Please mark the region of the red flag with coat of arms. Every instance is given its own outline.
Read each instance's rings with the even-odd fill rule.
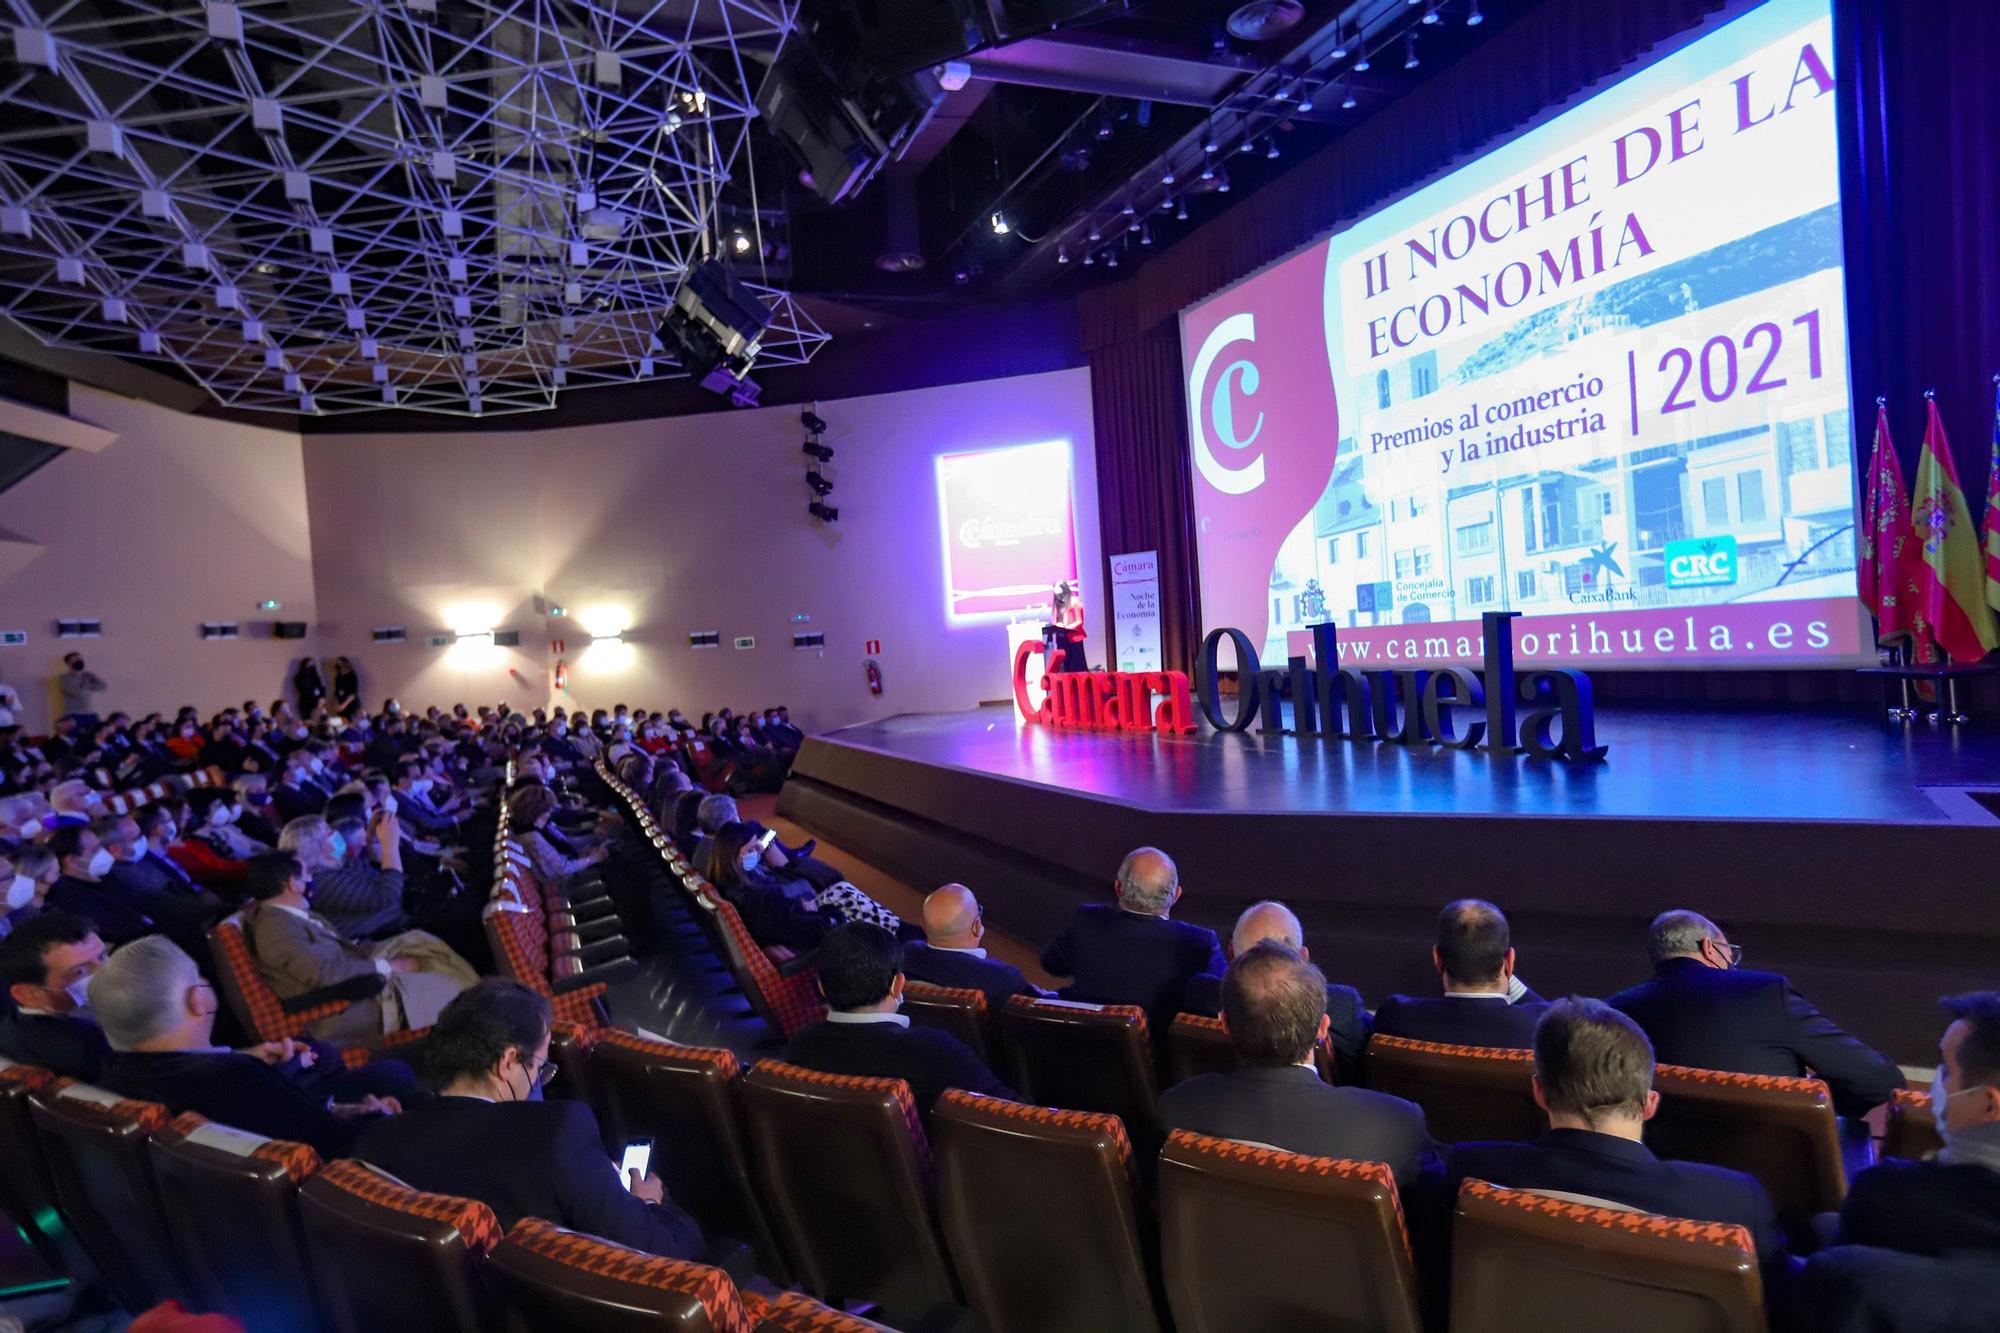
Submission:
[[[1912,617],[1916,661],[1929,662],[1939,655],[1952,664],[1976,662],[2000,643],[1993,612],[1985,597],[1986,567],[1966,500],[1960,487],[1945,431],[1934,399],[1927,396],[1927,427],[1912,500],[1915,600]]]
[[[1989,607],[2000,613],[2000,374],[1995,374],[1994,381],[1996,390],[1987,501],[1984,523],[1983,546],[1985,557],[1985,599]]]
[[[1912,587],[1909,555],[1913,548],[1908,492],[1892,440],[1884,399],[1879,399],[1869,478],[1864,496],[1859,567],[1859,593],[1864,604],[1876,619],[1878,644],[1911,635]]]

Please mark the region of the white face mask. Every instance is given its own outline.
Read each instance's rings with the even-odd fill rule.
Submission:
[[[100,878],[108,872],[114,863],[114,858],[108,849],[101,847],[92,855],[87,867],[88,874],[93,878]]]
[[[744,854],[741,860],[742,869],[749,871],[754,869],[761,862],[761,856],[755,850]]]
[[[307,768],[316,775],[325,773],[325,764],[323,760],[316,757],[308,761]]]
[[[385,796],[382,800],[381,807],[385,813],[392,815],[396,813],[398,807],[397,798],[393,794]]]
[[[6,904],[9,911],[17,910],[31,903],[35,895],[36,883],[32,877],[17,873],[10,882],[6,894]]]
[[[122,859],[128,862],[135,862],[143,859],[147,849],[145,839],[136,837],[123,854]]]
[[[211,808],[210,823],[218,827],[226,826],[235,820],[237,812],[233,807],[225,803],[218,803]]]
[[[83,978],[71,983],[64,988],[71,1001],[77,1009],[85,1009],[89,1007],[88,978]]]

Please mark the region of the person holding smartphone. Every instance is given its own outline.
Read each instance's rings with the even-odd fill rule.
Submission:
[[[558,1074],[549,1057],[551,1009],[547,999],[513,980],[490,978],[460,994],[439,1016],[427,1045],[425,1057],[440,1093],[431,1103],[367,1125],[349,1153],[419,1189],[478,1199],[492,1208],[504,1229],[528,1215],[642,1251],[674,1259],[694,1259],[704,1250],[704,1237],[696,1220],[672,1202],[651,1166],[652,1143],[617,1163],[604,1153],[597,1118],[586,1103],[568,1098],[538,1100],[540,1089]]]

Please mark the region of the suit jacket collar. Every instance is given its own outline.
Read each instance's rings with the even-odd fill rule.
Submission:
[[[1713,970],[1700,960],[1688,957],[1675,957],[1662,960],[1655,965],[1656,976],[1664,978],[1683,976],[1696,972]]]
[[[1547,1131],[1537,1140],[1538,1146],[1634,1165],[1653,1165],[1658,1160],[1644,1144],[1614,1135],[1584,1130],[1558,1128]]]
[[[1281,1067],[1240,1067],[1233,1072],[1233,1076],[1245,1082],[1274,1085],[1301,1084],[1324,1084],[1317,1072],[1300,1065],[1290,1065]]]

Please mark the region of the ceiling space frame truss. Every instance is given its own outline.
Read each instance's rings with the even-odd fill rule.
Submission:
[[[740,205],[761,64],[796,28],[794,0],[241,0],[240,4],[126,0],[3,0],[12,48],[0,43],[0,93],[17,112],[0,131],[0,310],[50,345],[164,359],[230,406],[287,413],[402,409],[455,413],[546,410],[563,389],[677,372],[653,334],[689,269],[714,253],[724,195]],[[774,314],[759,364],[798,364],[827,339],[790,297],[747,274]]]

